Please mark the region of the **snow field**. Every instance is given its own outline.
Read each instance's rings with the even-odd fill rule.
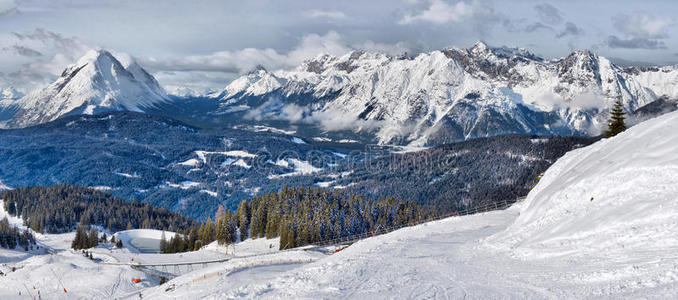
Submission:
[[[678,114],[672,113],[640,124],[613,138],[604,140],[585,148],[569,152],[547,171],[541,181],[529,195],[519,218],[504,232],[488,239],[488,243],[507,250],[517,257],[527,258],[569,255],[595,256],[628,255],[636,251],[661,253],[670,249],[678,249],[678,198],[678,134]]]

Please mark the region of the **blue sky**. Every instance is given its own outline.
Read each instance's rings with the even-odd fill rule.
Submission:
[[[468,47],[480,39],[491,45],[523,47],[548,58],[566,56],[571,50],[588,48],[621,64],[672,64],[678,62],[678,21],[672,12],[678,11],[678,1],[549,1],[431,0],[315,1],[255,0],[250,1],[100,0],[93,1],[75,0],[0,0],[0,85],[12,85],[25,91],[43,86],[56,78],[62,69],[90,49],[104,48],[122,56],[130,55],[136,58],[167,87],[187,86],[197,89],[220,89],[237,76],[260,64],[270,69],[288,69],[322,52],[340,55],[353,49],[367,49],[395,54],[407,51],[412,54],[451,46]]]

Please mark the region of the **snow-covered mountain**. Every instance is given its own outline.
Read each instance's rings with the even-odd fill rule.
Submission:
[[[678,67],[648,68],[622,68],[587,50],[573,52],[565,58],[546,60],[524,49],[502,47],[493,48],[481,42],[468,49],[451,48],[419,54],[412,59],[406,55],[396,57],[374,52],[354,51],[343,56],[321,55],[304,63],[292,71],[269,72],[261,67],[235,80],[221,92],[212,96],[221,99],[224,112],[231,107],[246,107],[250,118],[284,119],[295,122],[318,123],[328,130],[344,129],[373,132],[380,143],[432,144],[506,133],[570,134],[598,134],[606,122],[608,109],[618,96],[622,97],[626,110],[631,112],[664,96],[673,99],[678,98],[678,91],[672,88],[678,81]]]
[[[10,119],[16,114],[17,110],[17,100],[25,95],[11,87],[4,88],[0,87],[0,128]]]
[[[153,76],[148,73],[136,61],[131,61],[125,66],[109,52],[102,50],[94,50],[89,52],[75,63],[67,68],[56,81],[44,89],[35,91],[16,101],[18,111],[12,120],[7,123],[7,127],[24,127],[36,124],[47,122],[68,114],[93,114],[108,111],[126,110],[140,112],[157,104],[167,101],[168,97],[166,93]]]
[[[205,97],[206,94],[210,94],[214,92],[208,91],[196,90],[192,88],[186,87],[174,87],[172,88],[168,88],[167,90],[169,95],[175,96],[181,98],[192,98]]]
[[[16,100],[24,96],[24,94],[11,87],[1,88],[0,86],[0,101],[7,100]]]

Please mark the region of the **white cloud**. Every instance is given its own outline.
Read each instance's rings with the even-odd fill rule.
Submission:
[[[425,9],[415,13],[406,15],[400,20],[400,24],[409,24],[421,21],[431,22],[439,24],[454,23],[460,23],[475,16],[476,14],[480,13],[479,9],[481,8],[478,1],[469,2],[461,1],[451,4],[441,0],[428,0],[428,4]]]
[[[605,97],[598,93],[593,91],[585,91],[577,95],[572,98],[566,99],[560,95],[551,91],[544,91],[532,95],[527,98],[529,104],[538,106],[541,109],[548,111],[552,111],[558,108],[562,108],[577,109],[575,108],[591,109],[595,108],[600,109],[604,109],[606,105]]]
[[[260,65],[268,69],[281,69],[293,67],[308,59],[323,53],[334,55],[345,54],[351,50],[342,40],[341,36],[337,32],[331,31],[324,35],[310,34],[303,37],[298,45],[287,53],[282,53],[270,48],[262,49],[250,48],[234,51],[221,51],[206,55],[190,56],[179,58],[150,58],[142,59],[142,64],[152,70],[165,71],[210,71],[234,73],[243,73],[251,70]]]
[[[141,58],[140,63],[146,68],[155,73],[159,82],[170,89],[175,89],[181,82],[192,88],[201,90],[225,86],[229,80],[223,80],[219,84],[217,80],[228,76],[216,74],[230,73],[230,77],[250,71],[260,65],[269,70],[290,69],[298,66],[306,60],[311,59],[321,54],[328,54],[336,56],[341,56],[355,49],[361,49],[381,52],[394,55],[410,51],[410,49],[406,44],[401,42],[393,44],[385,43],[376,43],[369,40],[360,44],[348,44],[340,34],[334,31],[330,31],[323,35],[309,34],[304,36],[299,40],[299,44],[285,54],[269,48],[265,49],[250,48],[234,51],[220,51],[206,55],[172,58]]]
[[[310,9],[312,10],[307,10],[302,12],[302,15],[308,18],[312,18],[314,19],[318,18],[323,19],[332,19],[336,20],[345,19],[346,15],[342,12],[337,10],[328,10]]]
[[[323,130],[330,131],[346,130],[360,128],[360,129],[369,131],[381,127],[380,125],[381,121],[373,120],[366,120],[353,117],[340,110],[328,110],[326,111],[315,111],[303,119],[304,122],[312,124],[319,124]]]
[[[556,35],[557,38],[561,38],[567,36],[579,36],[584,34],[584,30],[575,24],[571,22],[567,22],[564,29]]]
[[[236,78],[237,74],[231,73],[217,72],[195,71],[176,72],[174,71],[161,71],[153,73],[154,76],[168,92],[177,94],[177,91],[182,92],[192,90],[199,94],[209,94],[222,89],[229,82]]]
[[[337,110],[313,111],[308,107],[301,106],[291,103],[283,103],[280,99],[271,97],[263,104],[247,112],[244,117],[248,119],[257,120],[267,119],[272,120],[283,120],[295,123],[317,124],[321,126],[323,130],[332,131],[360,128],[362,130],[373,130],[379,128],[380,121],[359,119],[348,115],[343,111]]]
[[[0,45],[8,45],[0,49],[0,73],[4,74],[1,81],[24,92],[28,92],[36,88],[40,88],[56,79],[66,67],[74,62],[92,48],[76,38],[68,37],[42,28],[38,28],[31,32],[0,35]]]
[[[195,55],[183,57],[136,57],[142,66],[152,72],[163,86],[172,91],[180,87],[187,87],[199,91],[204,91],[221,88],[238,75],[249,71],[260,65],[270,70],[291,69],[320,54],[343,55],[355,49],[363,49],[382,52],[395,55],[407,52],[409,48],[403,43],[390,44],[367,41],[361,44],[350,45],[336,31],[330,31],[323,35],[311,34],[303,36],[295,47],[287,52],[280,52],[271,48],[260,49],[256,48],[249,48],[233,51],[220,51],[205,55]],[[85,44],[78,39],[69,37],[44,29],[37,29],[32,32],[0,35],[0,45],[11,45],[0,48],[0,84],[13,86],[24,92],[43,87],[52,82],[69,65],[73,63],[90,49],[95,48]],[[107,48],[123,62],[132,59],[129,55]]]
[[[398,42],[394,44],[386,43],[376,43],[372,41],[367,41],[363,43],[354,46],[356,49],[360,49],[377,52],[384,53],[391,55],[397,55],[402,54],[406,52],[411,53],[411,47],[407,43],[403,42]]]
[[[0,0],[0,16],[12,14],[17,12],[17,3],[13,0]]]
[[[568,103],[564,104],[571,108],[575,108],[592,109],[594,108],[601,109],[605,108],[606,104],[605,98],[600,94],[596,92],[592,91],[587,91],[576,96]]]
[[[626,34],[635,38],[646,39],[659,39],[668,37],[666,30],[669,26],[676,24],[676,19],[672,17],[660,17],[641,12],[638,12],[630,16],[621,14],[613,18],[614,25],[617,29]]]
[[[613,48],[639,49],[667,49],[666,45],[663,41],[654,39],[640,38],[636,37],[628,39],[622,39],[616,36],[610,35],[604,42],[608,47]]]
[[[234,51],[220,51],[205,55],[195,55],[178,58],[171,57],[167,58],[150,57],[141,59],[143,65],[154,71],[204,71],[219,72],[238,73],[248,71],[258,65],[272,66],[280,64],[284,56],[273,49],[267,48],[268,49],[245,48],[245,49]]]
[[[534,8],[542,22],[553,25],[561,23],[563,20],[562,12],[556,7],[550,4],[546,3],[540,3],[542,4],[535,5]]]
[[[311,34],[304,36],[300,44],[287,55],[287,63],[291,66],[295,66],[310,58],[314,57],[320,54],[342,55],[352,50],[343,40],[341,35],[335,31],[331,31],[324,35]]]

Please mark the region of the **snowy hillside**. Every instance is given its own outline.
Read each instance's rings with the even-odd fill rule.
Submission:
[[[226,265],[233,270],[245,270],[241,274],[247,278],[248,274],[247,268],[253,265],[266,266],[271,265],[280,270],[288,270],[290,266],[280,265],[281,262],[311,262],[324,254],[317,253],[307,253],[303,250],[275,253],[278,248],[278,239],[264,239],[250,240],[228,247],[211,244],[198,251],[173,254],[154,254],[142,253],[133,247],[134,239],[159,238],[163,231],[142,229],[119,232],[115,235],[124,241],[124,249],[115,248],[112,243],[104,243],[88,251],[93,254],[93,259],[86,258],[81,252],[70,249],[75,233],[55,234],[35,234],[38,247],[31,250],[0,248],[0,299],[119,299],[124,298],[139,299],[139,292],[146,288],[157,287],[161,279],[148,274],[154,271],[146,269],[142,270],[132,268],[127,264],[132,263],[148,264],[205,261],[230,258]],[[0,219],[8,217],[10,224],[19,226],[21,230],[27,230],[20,218],[8,216],[0,199]],[[203,268],[200,263],[189,269],[185,266],[176,268],[164,267],[165,272],[180,274]],[[223,270],[224,266],[211,264],[211,270]],[[167,285],[159,286],[158,291],[166,292]],[[248,257],[254,254],[268,254],[261,257]],[[138,278],[141,282],[134,282],[133,278]],[[237,259],[236,255],[246,257]],[[168,231],[167,238],[172,235]]]
[[[678,111],[638,125],[617,136],[568,153],[547,171],[540,182],[524,201],[506,210],[461,217],[455,217],[407,228],[361,241],[338,253],[284,272],[276,269],[252,269],[252,277],[245,279],[227,271],[216,275],[223,284],[215,285],[215,279],[195,280],[214,273],[216,269],[196,272],[189,277],[180,277],[167,283],[177,288],[169,292],[154,288],[141,292],[153,299],[192,297],[209,299],[236,298],[278,299],[283,298],[364,298],[383,299],[388,298],[437,299],[460,298],[482,299],[493,298],[511,299],[594,298],[674,298],[678,283],[676,250],[678,246],[678,203],[676,199],[678,181]]]
[[[319,124],[327,130],[347,130],[373,132],[381,143],[422,144],[435,144],[503,133],[574,134],[598,134],[605,123],[608,109],[618,96],[622,96],[626,111],[633,111],[664,96],[674,99],[678,96],[672,87],[678,82],[678,71],[675,67],[623,69],[589,51],[575,51],[566,58],[546,60],[523,49],[505,48],[493,48],[480,42],[469,49],[452,48],[420,54],[412,59],[406,56],[394,57],[375,52],[355,51],[340,57],[321,55],[304,63],[294,70],[270,72],[260,68],[232,82],[224,91],[212,96],[222,100],[224,111],[250,109],[248,117],[256,119],[266,118]]]
[[[358,242],[342,251],[307,264],[289,265],[285,268],[252,267],[241,271],[231,271],[228,265],[203,269],[169,281],[165,286],[150,288],[140,292],[148,299],[347,299],[522,299],[643,298],[672,298],[678,285],[675,268],[678,261],[670,250],[652,256],[645,252],[627,251],[624,256],[566,256],[549,258],[517,259],[506,253],[482,243],[485,239],[503,231],[520,215],[521,204],[507,210],[442,220],[404,229]]]
[[[127,110],[140,112],[147,108],[166,101],[169,97],[153,77],[133,60],[126,67],[110,53],[103,50],[91,50],[76,63],[68,67],[56,81],[44,89],[32,92],[28,95],[16,101],[19,110],[11,121],[6,124],[10,127],[24,127],[50,121],[67,114],[94,114],[107,111]]]
[[[656,255],[678,248],[678,238],[675,234],[678,230],[678,155],[678,113],[671,113],[640,124],[617,136],[568,153],[549,168],[542,180],[529,195],[520,216],[512,226],[492,240],[520,257],[546,257],[563,255],[632,255],[638,252]]]

